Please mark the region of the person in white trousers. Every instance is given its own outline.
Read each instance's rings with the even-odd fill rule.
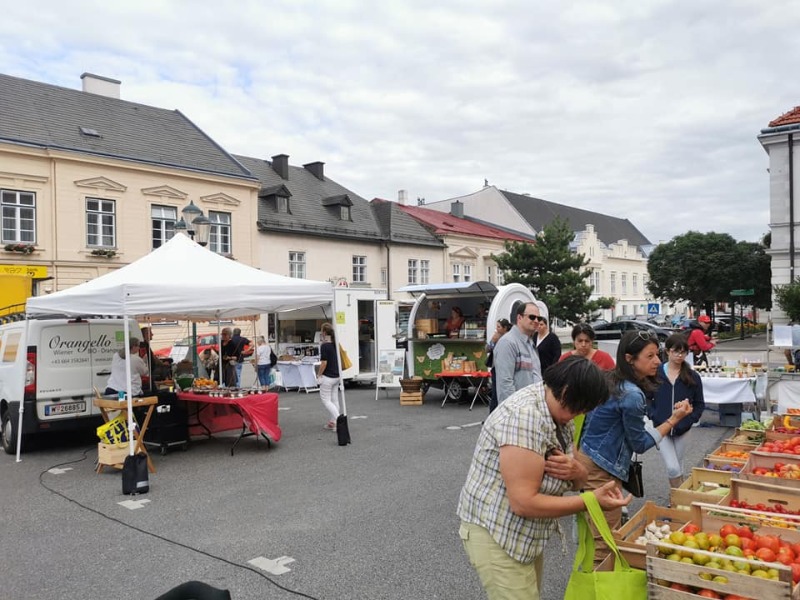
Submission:
[[[339,381],[339,363],[335,333],[330,323],[324,323],[321,328],[323,342],[320,348],[320,362],[317,373],[317,379],[320,390],[320,398],[324,408],[329,412],[330,419],[323,428],[336,431],[336,420],[339,415],[339,409],[334,400]]]

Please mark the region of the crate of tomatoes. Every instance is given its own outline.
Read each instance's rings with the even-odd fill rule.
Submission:
[[[800,490],[800,456],[793,456],[759,451],[752,452],[748,461],[738,475],[740,479],[785,486]]]
[[[778,439],[768,440],[755,449],[760,452],[791,457],[800,456],[800,435],[798,436],[793,436],[787,439]]]

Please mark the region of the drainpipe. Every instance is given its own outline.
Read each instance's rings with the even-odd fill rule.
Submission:
[[[795,226],[794,209],[794,179],[793,156],[793,133],[788,133],[788,140],[789,180],[789,223],[790,227],[789,232],[789,256],[790,284],[795,280],[795,249],[794,230]]]
[[[390,300],[392,299],[391,284],[391,264],[390,249],[391,247],[389,242],[384,242],[387,251],[386,256],[386,268],[387,276],[386,281],[387,295],[387,299]]]

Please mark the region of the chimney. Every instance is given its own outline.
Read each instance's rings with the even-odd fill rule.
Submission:
[[[120,99],[120,93],[121,81],[89,73],[86,72],[81,75],[82,83],[82,91],[111,98]]]
[[[288,180],[289,170],[288,160],[289,156],[284,154],[279,154],[272,157],[272,167],[275,172],[284,180]]]
[[[451,203],[451,207],[450,214],[455,217],[462,218],[464,217],[464,207],[462,202],[457,200]]]
[[[305,169],[306,169],[321,181],[325,181],[324,176],[324,162],[316,161],[303,165]]]
[[[398,193],[398,203],[403,206],[407,205],[407,190],[399,190]]]

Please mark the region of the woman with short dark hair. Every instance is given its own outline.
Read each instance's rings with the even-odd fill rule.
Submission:
[[[586,510],[581,496],[563,496],[565,492],[582,488],[587,471],[573,456],[574,417],[596,407],[608,397],[608,387],[603,373],[596,365],[578,356],[554,364],[544,372],[543,379],[512,394],[489,415],[479,435],[466,482],[461,491],[457,512],[461,520],[459,534],[469,558],[490,598],[539,599],[542,585],[543,549],[550,535],[557,530],[563,535],[557,518]],[[631,502],[613,483],[593,490],[601,506],[606,510],[617,509]]]

